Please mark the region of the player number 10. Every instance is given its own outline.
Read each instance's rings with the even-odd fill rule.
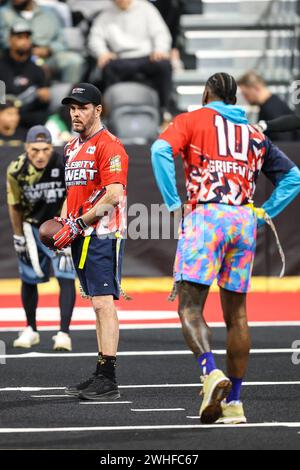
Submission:
[[[249,138],[249,131],[248,126],[244,125],[236,125],[229,121],[225,121],[223,117],[218,114],[215,118],[215,125],[217,129],[218,133],[219,152],[220,156],[225,157],[231,156],[235,159],[244,162],[248,162]],[[238,139],[238,134],[240,138]]]

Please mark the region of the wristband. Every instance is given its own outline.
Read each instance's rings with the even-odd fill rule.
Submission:
[[[76,222],[80,229],[84,231],[88,229],[89,227],[83,220],[82,218],[78,218],[77,217]]]

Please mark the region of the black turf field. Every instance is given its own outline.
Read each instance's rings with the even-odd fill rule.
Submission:
[[[7,360],[6,365],[0,365],[0,449],[85,449],[108,450],[152,450],[255,449],[300,449],[300,365],[293,365],[291,352],[263,354],[252,354],[247,382],[270,382],[274,384],[245,386],[243,396],[247,417],[252,427],[201,427],[197,416],[200,403],[199,393],[200,387],[191,385],[199,383],[199,371],[191,355],[153,355],[158,351],[186,351],[179,329],[152,330],[122,330],[120,351],[126,353],[119,358],[118,375],[122,394],[121,403],[109,404],[84,404],[73,398],[65,398],[63,387],[90,375],[95,366],[96,357],[60,357],[51,351],[51,332],[42,332],[42,344],[31,351],[49,353],[51,357],[12,358]],[[253,349],[290,349],[293,342],[300,338],[300,327],[253,328]],[[92,331],[73,331],[74,353],[92,353],[95,349],[95,337]],[[223,350],[225,343],[225,329],[214,329],[214,349]],[[6,342],[8,355],[25,353],[12,349],[11,344],[17,333],[0,333],[0,339]],[[217,355],[219,366],[225,368],[225,355]],[[21,387],[37,388],[34,390],[3,390]],[[277,385],[273,382],[298,382],[298,384]],[[152,411],[158,409],[172,409],[172,411]],[[131,357],[127,352],[136,352]],[[78,428],[71,432],[67,428]],[[52,390],[38,390],[48,387]],[[146,350],[150,355],[142,355]],[[134,388],[139,385],[148,387]]]

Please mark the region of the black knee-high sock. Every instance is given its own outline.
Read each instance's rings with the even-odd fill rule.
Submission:
[[[23,306],[25,311],[27,320],[28,326],[31,326],[34,331],[37,331],[36,322],[36,311],[38,303],[38,290],[37,285],[27,284],[29,283],[22,282],[22,286],[21,293]]]
[[[59,303],[60,301],[61,321],[61,326],[60,330],[65,333],[69,333],[69,329],[71,321],[76,298],[75,282],[73,280],[65,279],[58,279],[59,284],[60,288],[60,296]]]

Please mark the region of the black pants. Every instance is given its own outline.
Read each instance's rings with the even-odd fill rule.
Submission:
[[[150,85],[158,92],[160,100],[160,105],[162,109],[169,109],[172,87],[172,69],[170,61],[164,60],[157,62],[152,62],[148,56],[144,58],[132,59],[118,59],[110,62],[103,70],[103,87],[106,89],[115,84],[126,81],[139,81]]]
[[[149,0],[159,10],[169,29],[172,37],[172,48],[178,48],[178,40],[180,33],[180,18],[184,11],[184,0]]]
[[[60,331],[68,334],[71,321],[76,298],[75,283],[73,280],[65,279],[58,279],[60,290],[59,304],[61,313],[61,320]],[[22,301],[27,320],[27,325],[32,327],[35,332],[37,330],[36,319],[36,312],[38,304],[38,286],[29,284],[22,282]]]

